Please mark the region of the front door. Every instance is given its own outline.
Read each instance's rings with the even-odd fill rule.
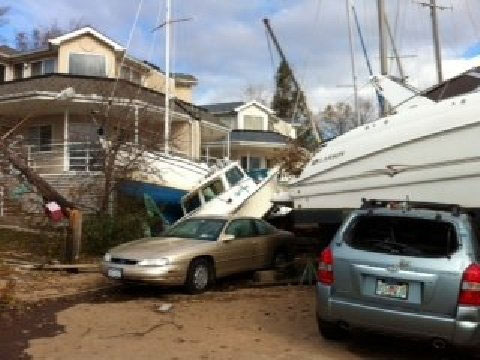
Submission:
[[[250,270],[255,268],[253,261],[253,244],[256,234],[256,229],[252,220],[248,219],[240,219],[231,221],[224,233],[236,237],[232,240],[220,243],[219,247],[221,255],[220,256],[217,267],[217,272],[223,275]]]

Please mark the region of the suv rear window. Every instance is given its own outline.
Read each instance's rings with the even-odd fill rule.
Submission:
[[[395,254],[406,256],[431,257],[442,257],[450,255],[455,252],[458,246],[456,233],[454,225],[448,222],[437,220],[432,220],[416,218],[383,216],[370,215],[357,217],[347,233],[346,241],[348,245],[356,249],[380,253]]]

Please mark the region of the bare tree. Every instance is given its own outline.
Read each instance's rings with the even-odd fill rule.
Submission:
[[[48,41],[53,38],[57,37],[66,32],[73,31],[78,29],[86,25],[81,18],[77,19],[71,19],[68,26],[64,27],[59,26],[58,22],[56,21],[46,26],[36,26],[30,31],[21,31],[17,32],[15,37],[16,41],[16,46],[18,50],[22,51],[39,49],[48,46]]]
[[[324,138],[327,139],[341,135],[354,128],[358,125],[362,125],[371,121],[375,118],[375,110],[373,104],[368,99],[359,99],[358,113],[359,112],[358,118],[351,105],[344,102],[338,102],[335,104],[329,104],[317,115],[317,121]],[[360,119],[360,124],[357,123]]]
[[[7,20],[6,16],[10,9],[10,7],[6,6],[0,6],[0,27],[3,26],[8,23],[8,18]]]
[[[250,84],[245,88],[243,96],[245,101],[247,102],[252,101],[257,101],[262,104],[266,106],[271,102],[271,98],[272,96],[266,88],[261,84]]]

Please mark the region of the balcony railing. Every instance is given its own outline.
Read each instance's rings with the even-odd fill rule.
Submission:
[[[39,142],[38,144],[17,144],[11,147],[15,152],[25,160],[30,168],[40,174],[62,174],[66,172],[98,172],[102,171],[103,165],[103,151],[99,142],[80,142],[58,143],[43,143]]]

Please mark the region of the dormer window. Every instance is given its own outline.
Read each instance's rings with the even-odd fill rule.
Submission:
[[[247,130],[265,130],[264,127],[264,120],[262,116],[244,115],[243,120],[244,118],[244,129]]]
[[[75,75],[79,75],[101,77],[106,77],[106,60],[104,55],[80,54],[75,53],[71,53],[69,57],[69,73]]]

